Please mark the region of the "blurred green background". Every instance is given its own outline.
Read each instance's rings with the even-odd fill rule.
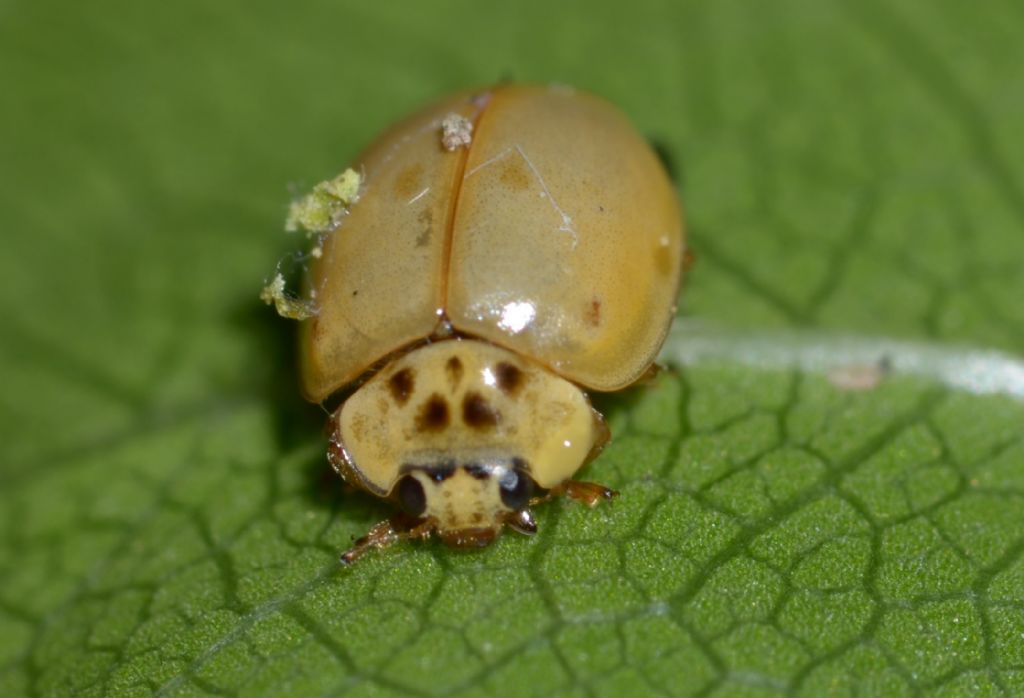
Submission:
[[[906,340],[957,355],[963,345],[1024,353],[1024,48],[1024,6],[1017,2],[713,2],[107,2],[54,2],[0,4],[0,554],[0,695],[140,694],[353,695],[627,695],[1019,694],[1024,691],[1024,408],[1011,398],[964,395],[928,378],[895,376],[874,392],[847,394],[816,374],[714,361],[670,374],[651,390],[604,400],[617,441],[588,474],[624,491],[614,508],[589,512],[558,502],[541,513],[538,539],[505,537],[492,549],[466,557],[430,545],[404,546],[340,574],[335,554],[388,510],[364,498],[340,494],[323,461],[322,413],[297,399],[290,326],[259,305],[257,293],[278,259],[297,244],[280,231],[291,191],[337,173],[385,125],[447,92],[504,79],[567,82],[617,103],[675,162],[698,262],[679,308],[694,331],[734,331],[753,337],[797,329],[808,343],[838,335]]]

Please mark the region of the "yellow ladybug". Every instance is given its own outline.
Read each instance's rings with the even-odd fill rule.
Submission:
[[[573,475],[608,443],[609,431],[583,390],[616,391],[634,383],[649,370],[673,319],[684,251],[683,219],[675,193],[657,156],[618,110],[596,97],[561,86],[501,85],[480,93],[457,95],[419,112],[384,133],[358,158],[355,169],[361,172],[359,196],[317,247],[307,287],[315,310],[302,329],[301,373],[304,396],[318,403],[360,379],[364,381],[330,417],[329,460],[346,482],[397,504],[404,512],[376,526],[341,557],[348,564],[369,549],[436,533],[449,545],[474,548],[490,543],[506,524],[525,534],[537,531],[529,506],[562,493],[591,505],[616,493],[600,485],[571,480]]]

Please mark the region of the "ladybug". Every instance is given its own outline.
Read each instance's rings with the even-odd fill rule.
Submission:
[[[301,378],[304,397],[319,403],[350,385],[357,386],[330,418],[329,461],[347,483],[396,504],[402,512],[375,526],[341,557],[348,564],[368,550],[434,534],[459,548],[487,546],[506,525],[528,535],[537,530],[530,506],[562,494],[591,505],[616,494],[604,486],[571,479],[609,441],[609,430],[584,391],[618,391],[648,374],[674,317],[685,252],[681,207],[661,160],[617,108],[594,96],[562,86],[501,85],[482,92],[459,94],[422,110],[386,131],[357,160],[359,194],[318,243],[306,284],[313,308],[301,329]]]

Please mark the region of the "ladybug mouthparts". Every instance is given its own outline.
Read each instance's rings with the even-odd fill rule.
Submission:
[[[446,545],[456,548],[465,549],[480,548],[485,547],[495,540],[499,529],[495,528],[470,528],[467,529],[443,530],[439,531],[439,536]]]

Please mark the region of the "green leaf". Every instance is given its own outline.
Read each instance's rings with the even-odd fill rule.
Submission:
[[[783,695],[1015,695],[1024,693],[1024,461],[1024,152],[1019,5],[1003,0],[978,9],[956,2],[594,3],[287,3],[185,0],[173,3],[5,3],[0,12],[0,270],[4,291],[0,304],[0,695]],[[651,387],[599,398],[616,440],[584,476],[620,489],[618,501],[590,510],[562,500],[539,509],[536,538],[506,534],[488,550],[460,555],[433,542],[401,545],[339,570],[336,554],[389,511],[370,497],[342,492],[324,460],[323,413],[296,396],[292,329],[256,298],[278,261],[300,242],[281,233],[291,185],[308,186],[338,173],[378,130],[431,98],[505,77],[570,83],[608,96],[674,157],[697,258],[665,356],[674,368]]]

